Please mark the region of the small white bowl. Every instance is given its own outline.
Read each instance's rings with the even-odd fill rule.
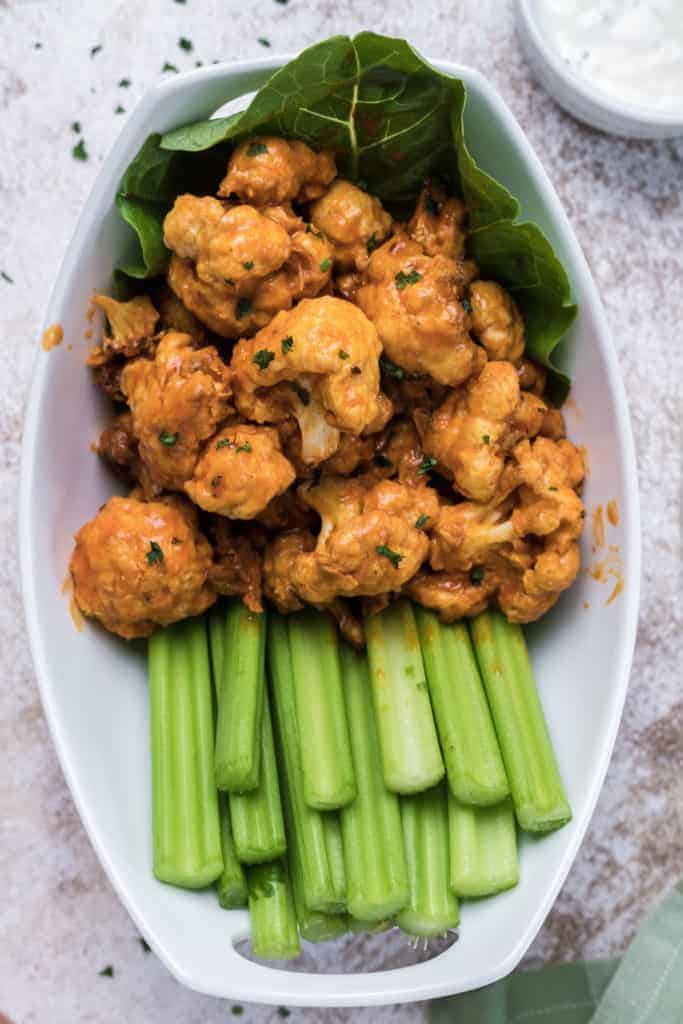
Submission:
[[[246,912],[221,910],[213,892],[187,892],[156,882],[152,872],[147,690],[144,653],[90,624],[77,633],[62,588],[75,532],[113,492],[113,480],[89,447],[112,412],[85,366],[87,311],[93,290],[110,287],[112,267],[124,259],[131,238],[114,209],[114,195],[123,171],[149,133],[207,117],[222,104],[256,89],[287,58],[271,58],[210,67],[170,78],[150,90],[130,118],[103,165],[66,254],[47,312],[46,324],[62,323],[65,341],[56,351],[38,354],[25,422],[19,523],[23,595],[31,647],[45,711],[65,775],[85,827],[108,876],[139,929],[175,977],[196,990],[216,996],[263,1003],[318,1006],[390,1004],[438,997],[481,987],[509,973],[521,959],[553,904],[584,836],[604,778],[622,712],[636,632],[640,567],[640,547],[636,466],[625,395],[602,307],[591,274],[561,205],[539,161],[504,102],[481,74],[467,67],[437,61],[437,67],[464,80],[470,93],[465,117],[468,142],[477,160],[518,196],[525,216],[541,224],[567,269],[580,311],[560,360],[574,378],[573,399],[566,414],[571,437],[588,448],[590,468],[584,494],[588,509],[614,499],[620,512],[619,525],[606,527],[625,584],[622,594],[608,604],[609,589],[584,573],[543,623],[529,631],[530,649],[547,718],[574,815],[571,824],[542,840],[522,838],[520,886],[492,900],[464,903],[459,942],[429,962],[380,972],[321,974],[296,973],[247,961],[233,947],[249,930]],[[584,565],[592,562],[589,537],[584,538]]]
[[[578,119],[605,132],[630,138],[657,139],[683,136],[683,114],[664,112],[622,101],[601,89],[571,68],[562,58],[540,27],[535,9],[537,0],[517,0],[516,9],[517,32],[522,48],[536,78],[563,108]]]

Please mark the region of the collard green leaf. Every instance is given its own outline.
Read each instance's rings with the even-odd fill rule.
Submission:
[[[316,149],[333,149],[339,172],[377,194],[396,216],[404,216],[414,202],[425,177],[444,177],[469,206],[468,254],[479,263],[482,275],[499,281],[513,293],[525,316],[528,353],[549,369],[549,392],[558,402],[567,394],[569,379],[551,364],[553,350],[575,316],[567,276],[544,235],[536,225],[518,221],[519,204],[506,188],[476,164],[466,145],[463,118],[467,94],[462,81],[434,69],[404,41],[364,31],[353,39],[339,35],[308,48],[286,66],[274,72],[244,111],[227,117],[194,123],[148,139],[125,174],[118,199],[121,214],[137,233],[141,251],[139,262],[122,270],[136,278],[162,273],[168,255],[164,247],[161,226],[166,212],[179,192],[215,193],[233,143],[250,134],[275,134],[302,139]]]

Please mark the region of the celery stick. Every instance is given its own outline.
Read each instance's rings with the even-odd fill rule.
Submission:
[[[306,905],[304,891],[304,882],[296,842],[291,842],[288,854],[288,863],[293,894],[295,909],[301,938],[314,943],[332,940],[346,934],[349,919],[346,914],[331,914],[310,910]]]
[[[463,622],[443,625],[433,611],[418,606],[415,610],[424,664],[450,790],[459,801],[466,804],[487,805],[498,803],[509,793],[509,787],[488,704],[467,627]]]
[[[341,826],[338,814],[331,812],[326,812],[322,814],[326,848],[334,897],[335,913],[343,913],[347,910],[346,891],[346,874]]]
[[[224,650],[226,607],[224,601],[220,600],[208,611],[208,623],[212,673],[216,698],[218,700],[218,687],[221,677]]]
[[[156,633],[149,640],[148,657],[151,739],[153,820],[153,867],[155,876],[162,881],[190,888],[204,887],[216,879],[223,869],[218,801],[213,779],[213,712],[207,631],[203,617],[183,621]]]
[[[235,851],[231,827],[229,809],[226,796],[222,793],[219,798],[221,825],[221,841],[224,867],[221,875],[216,882],[216,886],[219,903],[223,908],[228,909],[238,908],[246,906],[248,898],[247,884],[244,870],[238,859]]]
[[[256,788],[259,779],[261,746],[260,733],[263,704],[266,615],[250,612],[239,598],[228,602],[226,613],[224,643],[218,699],[219,706],[216,730],[215,763],[215,778],[218,789],[234,792],[243,792]]]
[[[295,693],[286,621],[280,616],[271,613],[268,624],[268,668],[271,687],[273,716],[288,847],[293,851],[300,864],[304,902],[309,909],[334,914],[338,905],[328,858],[323,813],[308,807],[304,797],[301,756],[296,711]]]
[[[472,620],[470,628],[476,654],[482,674],[508,777],[517,819],[521,828],[533,832],[547,832],[561,827],[571,819],[571,812],[559,771],[533,675],[521,627],[508,622],[498,611],[486,611]]]
[[[261,767],[259,784],[256,789],[243,793],[230,793],[229,802],[234,843],[238,859],[243,863],[250,864],[276,860],[286,851],[286,842],[284,825],[268,695],[264,691],[264,701],[261,734]]]
[[[408,881],[398,797],[386,788],[383,781],[381,758],[373,708],[368,660],[343,643],[341,647],[341,664],[354,767],[358,793],[354,802],[340,812],[346,869],[348,910],[354,917],[366,921],[380,921],[392,916],[407,904],[409,896]]]
[[[375,709],[385,785],[397,794],[419,792],[432,786],[444,776],[444,766],[439,747],[424,670],[413,609],[407,600],[399,600],[381,612],[368,618],[365,627]]]
[[[377,934],[389,930],[395,926],[395,920],[389,919],[378,921],[371,921],[363,920],[352,917],[347,917],[347,923],[348,931],[353,934]]]
[[[301,743],[304,790],[307,805],[320,810],[336,809],[350,803],[356,792],[341,681],[336,627],[329,615],[310,609],[288,617],[289,638],[295,685],[297,718]]]
[[[285,863],[282,859],[269,863],[255,865],[247,869],[252,948],[254,955],[266,959],[290,959],[299,955],[301,951],[290,881]]]
[[[456,896],[465,898],[488,896],[513,887],[518,883],[519,877],[515,819],[511,801],[507,799],[497,805],[485,807],[467,806],[459,802],[449,793],[448,811],[450,848],[450,885]]]
[[[422,794],[402,797],[401,809],[410,891],[410,899],[407,907],[396,916],[396,923],[410,935],[427,937],[438,935],[457,926],[459,918],[457,899],[449,887],[449,855],[447,787],[442,784]]]

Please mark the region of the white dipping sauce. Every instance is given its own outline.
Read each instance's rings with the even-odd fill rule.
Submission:
[[[668,113],[683,114],[683,0],[536,0],[538,23],[548,41],[573,70],[600,90],[628,103]]]

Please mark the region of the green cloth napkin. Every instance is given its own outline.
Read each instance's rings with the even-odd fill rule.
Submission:
[[[491,986],[433,1003],[430,1009],[432,1024],[683,1024],[683,880],[642,924],[629,949],[621,959],[581,962],[532,970],[519,970]]]

